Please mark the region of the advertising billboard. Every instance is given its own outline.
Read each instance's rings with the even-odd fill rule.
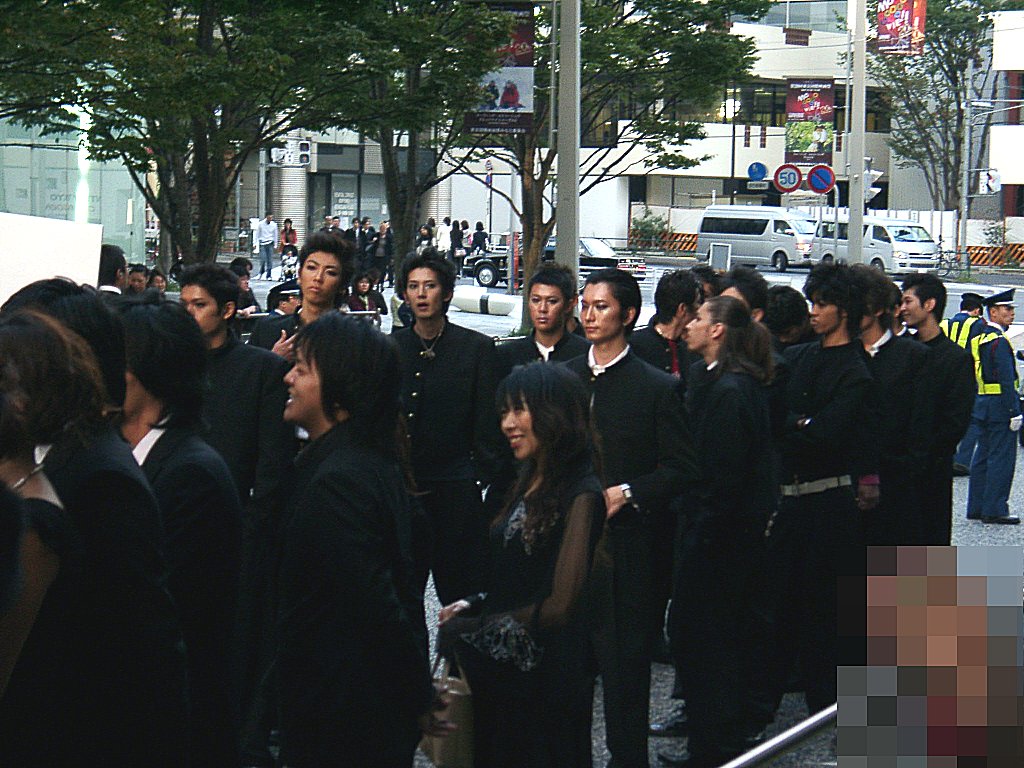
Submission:
[[[921,55],[923,51],[927,0],[880,0],[878,6],[877,29],[877,49],[880,54],[907,55]]]
[[[788,81],[786,104],[787,118],[785,140],[785,163],[798,165],[832,165],[834,99],[834,81],[821,79],[795,79]]]
[[[534,50],[535,40],[534,9],[532,4],[514,3],[491,3],[491,9],[511,13],[516,19],[509,42],[498,50],[501,57],[500,68],[485,75],[480,82],[480,98],[476,108],[465,115],[464,129],[467,133],[480,134],[519,134],[529,132],[532,128],[534,105]]]

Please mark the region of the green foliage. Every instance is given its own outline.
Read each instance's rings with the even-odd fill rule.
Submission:
[[[669,231],[669,222],[666,217],[657,215],[649,209],[645,209],[643,216],[633,220],[631,228],[632,240],[633,245],[640,248],[655,248],[661,246],[664,234]]]
[[[893,121],[890,143],[901,165],[917,167],[923,171],[934,206],[945,209],[956,209],[960,202],[960,177],[963,162],[973,162],[964,156],[965,102],[972,99],[991,98],[995,92],[995,74],[989,70],[991,13],[1008,7],[1002,0],[960,0],[954,3],[929,3],[924,51],[921,56],[877,55],[868,58],[868,73],[889,91]],[[877,19],[877,1],[869,3],[869,20]],[[984,155],[984,136],[981,142],[975,142],[976,158]],[[968,83],[968,73],[973,65],[976,77]]]

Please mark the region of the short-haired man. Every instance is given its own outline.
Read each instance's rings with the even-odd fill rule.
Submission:
[[[921,505],[918,493],[929,456],[936,398],[930,373],[930,352],[927,347],[892,332],[894,307],[900,303],[901,295],[894,283],[881,271],[863,263],[851,267],[867,309],[862,319],[860,335],[864,361],[873,378],[874,386],[870,401],[877,411],[877,430],[875,437],[879,457],[880,505],[865,518],[866,545],[924,545],[927,538],[926,514]]]
[[[539,360],[550,362],[564,362],[586,353],[589,346],[585,340],[566,331],[566,323],[574,311],[577,299],[572,271],[563,265],[545,264],[538,268],[527,284],[525,295],[533,329],[529,335],[498,345],[495,352],[496,368],[496,377],[499,381],[509,374],[513,367]]]
[[[100,257],[97,286],[100,291],[115,294],[120,294],[125,290],[127,280],[126,261],[123,250],[118,246],[110,244],[102,244],[100,251]]]
[[[501,440],[495,408],[494,343],[485,335],[449,322],[446,314],[455,286],[454,265],[430,247],[421,254],[408,258],[401,269],[398,286],[415,317],[415,324],[394,334],[402,366],[402,401],[411,448],[410,459],[421,502],[434,537],[432,552],[425,551],[430,539],[417,541],[417,567],[423,588],[428,570],[432,571],[437,595],[444,606],[479,591],[485,568],[489,520],[483,505],[480,488],[492,484],[498,465]],[[417,534],[429,536],[421,527]]]
[[[199,325],[206,343],[209,386],[202,413],[209,430],[204,438],[221,455],[232,474],[243,505],[243,569],[240,588],[240,626],[236,660],[240,671],[241,701],[252,704],[254,709],[243,717],[242,731],[246,765],[262,764],[267,758],[268,725],[262,720],[266,713],[256,713],[259,682],[265,673],[270,659],[261,656],[273,619],[267,599],[272,570],[271,559],[285,481],[295,449],[294,431],[282,420],[287,393],[283,378],[289,366],[284,359],[266,350],[239,342],[229,327],[234,316],[239,287],[237,277],[224,266],[203,263],[185,269],[181,276],[181,302]]]
[[[127,392],[121,430],[151,485],[159,505],[166,538],[165,554],[169,569],[168,588],[177,605],[188,655],[189,698],[191,711],[189,741],[193,765],[221,766],[239,763],[238,730],[234,713],[232,640],[234,636],[242,542],[242,510],[231,474],[220,455],[199,437],[205,386],[206,351],[200,329],[184,308],[173,302],[128,304],[121,308],[125,323],[127,358]]]
[[[1008,499],[1014,472],[1017,452],[1015,434],[1021,427],[1022,415],[1018,396],[1019,382],[1012,346],[1004,334],[1014,320],[1014,288],[987,297],[983,302],[988,312],[988,320],[983,333],[970,342],[978,347],[976,372],[977,394],[971,418],[978,431],[978,446],[971,466],[967,508],[967,519],[979,519],[986,523],[1019,524],[1020,517],[1009,514]]]
[[[822,264],[812,268],[803,292],[811,302],[810,319],[820,341],[785,349],[790,375],[786,391],[787,417],[781,441],[782,465],[781,504],[775,526],[784,527],[798,557],[781,552],[769,564],[776,577],[789,585],[781,597],[780,636],[777,641],[781,658],[773,665],[776,670],[791,668],[794,654],[799,660],[809,710],[817,712],[836,701],[837,632],[837,590],[840,556],[855,551],[863,561],[861,516],[878,503],[877,459],[873,451],[873,434],[867,404],[873,384],[858,340],[864,309],[860,288],[848,265]]]
[[[773,347],[780,351],[791,345],[813,342],[816,337],[811,329],[806,298],[799,291],[788,285],[774,285],[769,287],[765,311],[764,322],[773,336]]]
[[[670,501],[696,479],[696,464],[678,391],[678,380],[644,362],[630,350],[629,338],[639,315],[641,300],[639,285],[629,272],[612,268],[595,271],[586,280],[582,297],[581,322],[591,346],[587,354],[565,364],[583,379],[589,392],[595,427],[603,447],[607,525],[600,546],[610,559],[610,570],[595,575],[594,648],[603,682],[608,747],[617,766],[647,766],[651,648],[654,604],[652,559],[655,520],[670,513]]]
[[[260,271],[258,277],[266,276],[268,279],[272,277],[273,259],[274,252],[279,242],[279,229],[277,223],[273,220],[272,213],[268,211],[263,219],[257,225],[256,235],[259,248]]]
[[[633,353],[649,364],[678,378],[684,386],[686,373],[690,366],[699,356],[689,352],[685,343],[685,327],[695,317],[702,300],[701,288],[692,271],[680,269],[664,273],[656,287],[654,297],[656,312],[650,323],[630,336],[629,343]]]
[[[940,329],[947,296],[945,286],[937,276],[930,274],[909,275],[903,282],[900,315],[907,326],[916,330],[915,339],[928,347],[931,352],[930,372],[925,375],[932,381],[936,397],[933,424],[930,434],[930,450],[919,493],[921,507],[925,517],[925,544],[933,546],[949,546],[951,542],[952,516],[952,457],[970,422],[976,389],[971,355],[948,338]]]
[[[137,295],[145,292],[148,274],[146,266],[142,264],[136,263],[129,265],[126,286],[126,294],[131,295]]]

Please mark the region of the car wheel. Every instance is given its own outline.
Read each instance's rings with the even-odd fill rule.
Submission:
[[[494,287],[498,283],[499,277],[497,270],[491,265],[485,264],[477,267],[476,272],[476,279],[478,284],[486,288]]]
[[[826,264],[832,264],[834,260],[832,254],[826,254],[821,258],[821,263]]]
[[[776,252],[772,258],[772,264],[773,268],[780,272],[786,272],[788,268],[788,256],[783,252]]]
[[[883,261],[880,259],[876,258],[871,261],[871,266],[876,269],[885,274],[885,267]]]

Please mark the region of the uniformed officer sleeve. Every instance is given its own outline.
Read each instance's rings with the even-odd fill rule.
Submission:
[[[1005,337],[999,336],[993,341],[982,347],[981,358],[983,370],[983,375],[986,381],[995,381],[1000,384],[1001,392],[998,397],[999,407],[999,415],[1008,419],[1021,414],[1019,396],[1016,390],[1016,366],[1011,345]]]
[[[630,484],[636,503],[641,509],[650,510],[666,509],[669,502],[696,481],[698,472],[692,437],[686,420],[684,408],[676,386],[665,386],[659,393],[656,403],[656,425],[657,463],[652,471],[631,479]]]

